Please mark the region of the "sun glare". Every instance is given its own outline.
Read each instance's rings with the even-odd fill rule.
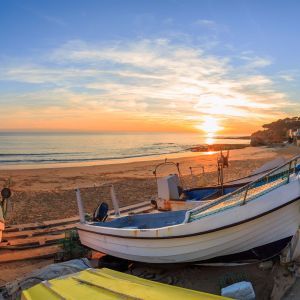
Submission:
[[[202,123],[198,125],[196,125],[196,128],[201,130],[205,132],[206,140],[206,144],[213,144],[215,140],[214,139],[215,136],[218,131],[222,129],[218,122],[218,119],[210,116],[205,116]]]
[[[220,131],[220,125],[219,127],[218,120],[216,118],[212,117],[205,117],[204,121],[201,125],[201,127],[207,134],[211,134],[216,133],[219,129]]]
[[[206,134],[207,137],[213,137],[215,134],[217,132],[223,128],[219,126],[218,119],[215,118],[210,116],[206,116],[201,124],[197,125],[196,126],[197,129],[203,130]]]
[[[205,143],[209,145],[210,145],[214,144],[215,140],[213,137],[208,137],[205,139]]]

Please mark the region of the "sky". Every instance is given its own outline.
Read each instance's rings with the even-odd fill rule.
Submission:
[[[282,118],[299,115],[300,107],[300,58],[300,2],[296,0],[206,0],[118,0],[72,0],[35,0],[0,0],[0,131],[14,130],[81,131],[123,131],[200,132],[208,134],[248,134],[260,128],[262,124]]]

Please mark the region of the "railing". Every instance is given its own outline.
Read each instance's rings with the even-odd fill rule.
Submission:
[[[273,190],[285,184],[288,184],[290,179],[290,175],[294,173],[298,173],[300,170],[300,165],[298,165],[298,160],[300,160],[300,154],[282,165],[264,175],[263,175],[254,181],[244,186],[229,194],[212,201],[205,205],[200,206],[186,212],[185,222],[191,222],[195,220],[199,219],[205,216],[213,214],[224,210],[233,207],[240,205],[244,205],[248,202]]]
[[[154,168],[153,175],[155,176],[156,184],[157,182],[157,173],[158,169],[164,166],[170,165],[175,167],[177,171],[180,184],[182,189],[186,188],[185,187],[182,177],[180,169],[179,163],[176,163],[171,161],[167,161],[167,157],[163,163],[156,164],[155,169]]]

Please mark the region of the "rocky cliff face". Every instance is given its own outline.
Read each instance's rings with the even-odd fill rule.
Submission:
[[[289,129],[296,130],[294,129],[300,128],[300,117],[293,117],[295,118],[291,118],[281,119],[280,120],[261,126],[265,129],[256,132],[251,135],[251,146],[259,146],[276,144],[281,143],[287,140],[287,133]]]

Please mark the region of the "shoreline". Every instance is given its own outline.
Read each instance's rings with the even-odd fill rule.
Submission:
[[[150,161],[162,160],[166,158],[171,159],[175,159],[185,157],[192,157],[200,155],[208,155],[216,153],[221,150],[225,151],[230,150],[230,151],[250,147],[250,144],[213,144],[211,145],[205,145],[195,146],[182,151],[178,151],[174,152],[158,154],[153,154],[141,156],[128,157],[111,159],[103,159],[86,161],[70,162],[62,162],[27,164],[8,164],[0,165],[0,171],[5,170],[42,169],[81,167],[108,165],[122,164],[139,162]]]
[[[98,161],[91,163],[82,162],[77,164],[69,163],[41,164],[32,166],[27,165],[11,166],[0,166],[0,184],[6,179],[12,178],[14,187],[19,187],[19,183],[25,179],[32,177],[32,183],[38,182],[38,184],[33,184],[34,187],[45,185],[46,181],[39,182],[40,177],[53,178],[52,184],[60,178],[70,180],[74,177],[78,179],[76,174],[87,175],[85,182],[89,181],[90,177],[98,176],[124,178],[152,178],[154,167],[166,160],[175,162],[180,164],[182,176],[186,176],[190,174],[190,166],[194,167],[201,165],[205,166],[206,172],[215,172],[217,168],[217,158],[219,155],[219,151],[211,151],[207,152],[194,152],[174,153],[170,155],[161,155],[145,157],[140,157],[132,159],[123,159],[102,161]],[[297,152],[299,148],[294,147],[284,148],[271,148],[266,146],[258,147],[252,147],[250,146],[245,148],[230,150],[230,162],[240,161],[269,160],[279,155],[288,156],[292,153]],[[171,170],[168,167],[162,176],[166,175]],[[48,188],[53,189],[51,184]],[[93,186],[92,179],[90,185]]]
[[[165,159],[166,157],[174,159],[178,158],[193,157],[199,155],[204,155],[212,153],[216,153],[218,151],[200,152],[184,151],[186,152],[180,152],[164,154],[156,154],[145,156],[140,156],[124,158],[108,159],[103,159],[90,161],[78,162],[73,162],[51,163],[29,164],[9,164],[0,166],[0,171],[11,170],[33,170],[46,169],[67,168],[88,167],[125,164],[140,162],[152,161],[156,161]]]

